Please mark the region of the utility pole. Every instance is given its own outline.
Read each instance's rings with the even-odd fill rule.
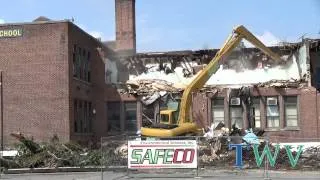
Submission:
[[[4,141],[3,136],[4,138],[3,133],[4,135],[3,128],[4,130],[3,125],[3,71],[1,71],[0,74],[0,78],[1,94],[1,158],[3,157],[4,145]],[[2,162],[0,159],[0,165],[1,173],[2,175],[2,165],[1,161]]]
[[[1,77],[0,82],[1,80],[0,84],[1,82],[1,149],[3,155],[4,146],[3,139],[3,133],[4,135],[3,128],[4,130],[3,125],[3,71],[1,71]]]

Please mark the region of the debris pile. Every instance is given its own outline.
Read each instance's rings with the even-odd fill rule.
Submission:
[[[233,168],[236,162],[236,157],[235,150],[229,150],[228,144],[231,142],[243,143],[243,138],[239,137],[228,137],[223,136],[219,137],[216,137],[209,140],[200,140],[199,145],[199,167],[210,167],[214,166],[216,168]],[[291,167],[288,155],[284,147],[280,148],[279,152],[277,156],[276,162],[274,167],[269,166],[270,169],[276,169],[281,170],[292,169],[315,170],[320,170],[320,146],[316,146],[307,148],[303,151],[298,160],[296,167]],[[254,168],[258,168],[253,150],[252,148],[243,148],[242,154],[243,164],[243,168],[253,169]],[[259,153],[260,157],[266,144],[266,142],[260,139],[260,144],[258,148]],[[274,147],[270,142],[269,146],[271,153],[274,154],[275,150],[275,145]],[[293,150],[292,155],[295,159],[298,153]],[[264,166],[262,163],[262,168]]]
[[[130,80],[126,82],[127,86],[130,93],[135,94],[150,94],[154,92],[164,91],[169,92],[177,92],[182,90],[183,89],[174,86],[174,84],[164,80],[158,79],[147,79],[145,80]]]
[[[305,84],[304,85],[303,80],[293,79],[289,79],[291,80],[273,80],[261,83],[256,84],[257,87],[270,87],[287,88],[302,88]]]
[[[75,143],[61,143],[56,136],[52,138],[50,142],[41,144],[36,143],[32,140],[25,137],[21,134],[10,134],[14,137],[20,142],[16,147],[18,151],[18,155],[10,159],[1,158],[2,165],[6,168],[45,168],[68,167],[76,167],[93,166],[108,165],[110,164],[115,165],[119,165],[119,163],[126,164],[126,147],[121,144],[120,142],[116,143],[109,143],[105,144],[103,148],[104,148],[102,153],[100,149],[91,149],[85,148]],[[102,165],[102,159],[104,160]]]
[[[301,163],[303,166],[302,168],[320,169],[320,146],[315,146],[317,147],[310,147],[305,150],[302,154],[301,157]]]
[[[223,123],[219,123],[214,129],[213,126],[209,127],[206,133],[205,132],[203,137],[198,140],[199,148],[199,152],[200,166],[213,166],[216,168],[231,168],[235,166],[236,157],[235,150],[230,150],[228,146],[230,144],[243,144],[248,146],[244,146],[242,151],[243,157],[244,168],[258,168],[253,150],[251,145],[257,144],[260,157],[266,145],[266,141],[260,137],[264,134],[264,131],[258,129],[254,129],[245,130],[245,134],[239,129],[232,125],[232,129],[225,128]],[[320,169],[320,146],[318,146],[313,143],[309,143],[309,147],[304,149],[299,157],[298,164],[293,168],[291,166],[287,152],[284,146],[282,148],[280,147],[277,157],[275,166],[270,168],[276,169]],[[273,155],[275,152],[275,148],[274,144],[270,142],[268,145],[271,152]],[[293,149],[292,155],[295,159],[297,155],[297,150]]]
[[[231,158],[233,158],[226,153],[228,153],[227,148],[227,138],[222,137],[215,137],[217,138],[213,138],[208,141],[200,141],[199,146],[199,152],[200,164],[205,166],[206,165],[213,165],[220,166],[216,163],[223,161],[227,161],[226,162]]]

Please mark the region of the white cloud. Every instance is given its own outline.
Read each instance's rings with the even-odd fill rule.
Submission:
[[[98,31],[89,31],[88,33],[93,36],[93,37],[98,38],[104,39],[104,36],[102,32]]]
[[[267,46],[273,46],[278,45],[281,41],[280,39],[275,36],[270,32],[268,31],[266,31],[261,35],[254,34],[259,40]],[[244,45],[247,47],[254,47],[251,43],[246,40],[244,40]]]
[[[105,35],[103,32],[99,31],[88,31],[88,33],[92,36],[96,38],[101,38],[101,40],[106,41],[115,40],[115,36],[114,34],[109,36]]]
[[[2,19],[0,19],[0,24],[4,24],[6,22]]]
[[[82,24],[77,24],[78,26],[92,36],[96,38],[101,38],[102,41],[109,40],[115,40],[115,36],[114,34],[112,35],[105,35],[102,31],[90,30],[87,28],[88,27]]]

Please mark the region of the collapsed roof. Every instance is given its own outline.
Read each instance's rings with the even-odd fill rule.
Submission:
[[[218,71],[205,83],[204,89],[221,88],[239,88],[243,86],[284,87],[301,87],[307,80],[307,66],[308,48],[306,43],[311,41],[304,41],[297,43],[288,43],[278,46],[268,47],[274,52],[278,54],[286,60],[281,64],[275,64],[274,61],[265,55],[257,48],[252,48],[238,47],[231,53],[229,57],[220,62]],[[130,77],[126,84],[130,93],[138,94],[142,94],[159,91],[178,92],[182,91],[210,61],[218,51],[218,49],[206,49],[208,50],[188,51],[158,52],[150,53],[139,53],[134,56],[126,57],[126,64],[130,72]]]

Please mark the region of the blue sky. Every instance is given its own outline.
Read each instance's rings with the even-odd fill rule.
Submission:
[[[136,14],[137,48],[138,52],[153,51],[183,50],[188,49],[219,48],[235,25],[243,24],[252,32],[266,43],[270,43],[278,41],[297,41],[304,33],[308,37],[315,37],[320,38],[320,0],[245,0],[243,1],[235,0],[136,0]],[[115,31],[114,0],[56,0],[52,1],[36,0],[15,0],[1,2],[0,22],[24,22],[31,21],[37,17],[42,15],[54,20],[75,18],[75,23],[94,36],[100,36],[105,40],[111,40],[115,39]]]

